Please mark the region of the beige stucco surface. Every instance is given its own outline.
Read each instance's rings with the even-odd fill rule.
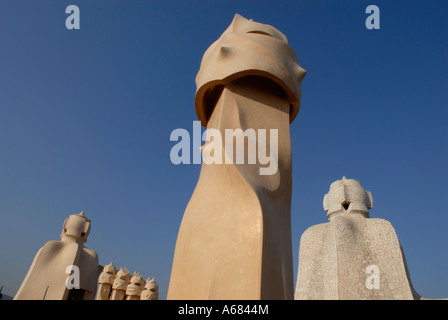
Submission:
[[[196,110],[199,118],[208,129],[216,129],[225,137],[225,129],[265,129],[269,132],[274,128],[278,133],[278,170],[273,175],[260,175],[261,163],[220,163],[202,164],[199,180],[184,213],[176,244],[167,299],[292,299],[294,293],[290,214],[292,179],[290,123],[298,111],[298,102],[300,98],[300,83],[306,72],[298,66],[296,55],[286,42],[286,37],[273,27],[254,22],[237,15],[222,37],[215,42],[205,54],[196,80],[198,87],[196,98]],[[223,143],[223,160],[235,153],[226,148]],[[202,150],[206,158],[206,151],[215,140],[206,143]],[[267,138],[267,150],[272,146]],[[246,143],[245,152],[246,156],[248,151]]]

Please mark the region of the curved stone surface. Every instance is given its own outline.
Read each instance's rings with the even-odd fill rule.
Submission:
[[[289,125],[298,111],[298,106],[292,107],[292,101],[298,102],[300,97],[299,84],[305,73],[298,65],[295,55],[282,34],[273,27],[253,22],[237,15],[229,28],[217,42],[211,46],[204,56],[197,79],[196,109],[200,120],[207,128],[217,130],[223,138],[227,129],[240,130],[240,134],[232,138],[237,142],[249,130],[270,132],[265,147],[271,151],[277,148],[277,156],[272,159],[277,168],[274,174],[260,175],[260,169],[266,166],[258,160],[252,164],[247,161],[250,143],[255,139],[247,136],[244,144],[245,162],[240,164],[235,161],[235,143],[232,149],[222,141],[211,139],[202,148],[204,160],[198,182],[183,217],[176,245],[167,299],[293,299],[294,289],[293,279],[290,214],[291,198],[291,146]],[[221,151],[222,163],[209,162],[211,148]],[[275,131],[277,135],[277,141],[270,140]]]
[[[197,89],[195,103],[197,115],[203,126],[206,126],[215,105],[217,93],[215,91],[237,79],[251,75],[265,77],[274,81],[286,92],[288,101],[291,105],[290,122],[294,120],[299,111],[301,94],[301,83],[307,72],[299,66],[296,54],[288,44],[286,36],[274,27],[247,19],[238,14],[236,14],[231,24],[216,42],[211,45],[204,54],[196,80]]]

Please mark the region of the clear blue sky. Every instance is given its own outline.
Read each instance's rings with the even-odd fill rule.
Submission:
[[[300,113],[291,127],[293,155],[292,229],[295,280],[300,236],[310,226],[327,221],[321,203],[332,182],[344,176],[359,180],[372,194],[375,202],[370,217],[387,219],[392,223],[402,244],[416,291],[427,298],[448,297],[447,181],[448,177],[448,108],[448,48],[446,16],[448,5],[447,1],[324,1],[320,0],[290,1],[20,1],[0,1],[0,285],[4,286],[3,293],[14,295],[23,280],[37,250],[49,240],[58,240],[64,220],[68,215],[82,211],[92,220],[92,230],[86,246],[97,251],[103,266],[111,261],[159,281],[161,299],[166,297],[177,233],[184,211],[198,179],[200,165],[172,165],[169,155],[174,143],[169,140],[172,129],[184,128],[191,132],[193,121],[197,120],[194,107],[195,79],[203,53],[229,25],[235,13],[274,26],[283,32],[298,55],[300,65],[309,72],[302,85],[303,94]],[[71,4],[79,5],[81,13],[81,30],[67,30],[65,8]],[[380,7],[381,30],[367,30],[365,9],[370,3]]]

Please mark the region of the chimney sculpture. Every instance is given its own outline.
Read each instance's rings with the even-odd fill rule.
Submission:
[[[343,178],[332,183],[329,192],[325,195],[323,203],[329,222],[312,226],[304,232],[300,240],[299,259],[295,299],[300,300],[321,300],[326,299],[337,300],[386,299],[411,300],[420,298],[413,288],[402,248],[394,229],[388,221],[377,218],[373,219],[369,218],[369,211],[373,206],[373,199],[371,193],[365,190],[358,180]]]
[[[178,234],[167,299],[293,299],[294,293],[290,214],[292,179],[290,124],[298,114],[301,95],[300,84],[306,73],[299,65],[294,50],[289,46],[286,36],[272,26],[248,20],[237,14],[231,24],[218,40],[205,52],[196,78],[197,90],[195,99],[196,113],[203,126],[207,127],[207,141],[202,148],[203,162],[198,182],[184,214]],[[266,161],[259,155],[262,150],[266,151],[270,166],[266,169]],[[258,159],[253,160],[256,156],[255,143],[258,147]],[[238,159],[238,154],[242,150],[245,156]],[[225,144],[217,135],[226,137]],[[233,135],[225,136],[230,131]]]
[[[63,230],[61,234],[61,241],[49,241],[38,251],[25,278],[14,299],[19,300],[93,300],[96,292],[98,275],[98,256],[96,252],[83,246],[90,232],[90,221],[82,212],[79,214],[72,214],[65,221],[63,225]]]

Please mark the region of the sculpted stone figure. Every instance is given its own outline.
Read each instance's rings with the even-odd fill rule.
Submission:
[[[272,26],[248,20],[236,14],[231,24],[218,40],[205,52],[196,80],[197,88],[195,103],[197,115],[208,134],[210,129],[218,130],[224,138],[227,128],[238,132],[232,137],[233,147],[229,147],[220,141],[210,139],[202,148],[204,160],[197,185],[185,211],[178,234],[167,299],[293,299],[294,293],[290,216],[292,179],[291,174],[291,146],[289,126],[299,111],[301,93],[300,84],[306,73],[298,64],[296,55],[283,34]],[[254,165],[246,160],[254,154],[248,147],[254,138],[246,134],[249,129],[259,132],[266,129],[270,136],[262,147],[269,151],[277,170],[271,174],[262,175],[260,169],[265,165],[259,158]],[[205,159],[216,144],[222,146],[222,157],[233,162],[205,163]],[[235,161],[235,153],[242,144],[244,149],[244,163]]]
[[[117,270],[116,269],[112,262],[110,264],[105,266],[102,272],[99,277],[99,284],[97,294],[97,300],[109,300],[113,283],[115,279]]]
[[[413,289],[402,248],[392,225],[384,219],[369,219],[369,211],[373,206],[373,200],[370,192],[364,190],[361,184],[356,180],[343,178],[332,183],[329,192],[324,198],[323,205],[328,217],[329,222],[313,226],[305,231],[300,239],[299,261],[295,299],[301,300],[308,299],[356,300],[361,299],[393,299],[408,300],[421,298]]]
[[[98,275],[98,256],[96,252],[83,246],[90,232],[90,221],[82,212],[79,214],[74,214],[69,216],[64,222],[61,237],[61,241],[49,241],[38,251],[26,276],[14,299],[17,300],[59,300],[76,299],[93,300],[96,292]],[[75,271],[74,276],[79,276],[79,289],[68,289],[66,282],[69,275],[66,271],[73,266],[79,270],[79,275]]]
[[[134,273],[131,278],[130,283],[127,287],[126,292],[126,300],[140,300],[140,296],[142,292],[145,281],[142,276],[138,273],[134,272]]]
[[[145,285],[140,298],[142,300],[158,300],[158,283],[156,282],[154,277],[152,278],[148,278],[145,283]]]
[[[111,300],[124,300],[125,298],[126,290],[131,278],[130,273],[126,268],[121,267],[118,271],[112,287],[112,293],[110,299]]]

